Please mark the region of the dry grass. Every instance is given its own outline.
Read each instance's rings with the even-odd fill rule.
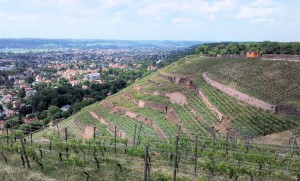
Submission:
[[[0,163],[0,181],[56,181],[56,179],[50,178],[41,173],[35,172],[34,170],[30,170],[16,167],[13,167],[9,165],[5,165]]]
[[[255,143],[264,144],[284,145],[290,145],[289,140],[293,135],[293,131],[289,130],[287,131],[285,131],[264,136],[255,138],[254,141]],[[298,144],[300,141],[299,137],[297,140]]]

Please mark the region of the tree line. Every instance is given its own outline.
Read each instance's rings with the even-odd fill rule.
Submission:
[[[211,55],[224,54],[245,54],[249,51],[256,51],[260,53],[261,54],[285,54],[296,55],[300,55],[300,42],[277,42],[265,41],[263,42],[250,42],[234,43],[230,42],[224,43],[215,43],[203,44],[197,47],[196,50],[196,54],[207,54]]]

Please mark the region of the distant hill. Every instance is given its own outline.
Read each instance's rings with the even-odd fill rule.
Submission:
[[[156,48],[163,47],[175,49],[176,48],[186,48],[190,46],[205,43],[200,41],[176,41],[166,40],[162,41],[154,40],[153,41],[149,40],[142,41],[136,40],[111,40],[89,39],[36,39],[25,38],[21,39],[0,39],[0,50],[13,49],[95,49],[99,48],[103,49],[114,48],[114,49],[119,48],[132,48],[136,49],[143,48]]]

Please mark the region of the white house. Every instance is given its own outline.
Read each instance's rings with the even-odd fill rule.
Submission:
[[[70,107],[70,105],[65,105],[61,107],[61,110],[64,112],[68,111]]]
[[[35,95],[37,92],[37,91],[31,88],[26,88],[25,90],[27,98],[28,97]]]
[[[100,78],[100,74],[98,73],[90,73],[92,74],[88,74],[84,75],[84,78],[86,78],[90,81],[93,81],[101,79]]]

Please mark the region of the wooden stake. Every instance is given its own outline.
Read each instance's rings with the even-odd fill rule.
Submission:
[[[179,137],[177,134],[176,139],[175,154],[174,164],[173,177],[173,181],[176,181],[176,177],[178,165],[177,158],[178,160],[178,145]]]
[[[133,144],[133,148],[135,148],[136,134],[137,125],[135,124],[134,137]]]
[[[68,137],[67,128],[67,127],[65,127],[65,136],[66,146],[67,144]],[[68,157],[68,147],[67,145],[66,148],[65,151],[66,149],[66,155],[68,160],[69,155]]]
[[[96,138],[96,127],[94,127],[94,131],[93,135],[94,141]]]
[[[114,151],[116,155],[117,150],[116,149],[116,142],[117,132],[116,134],[117,130],[116,126],[115,125],[114,134]]]
[[[146,145],[145,150],[145,156],[144,160],[145,158],[144,162],[145,160],[144,169],[144,181],[147,181],[148,179],[148,174],[147,176],[148,170],[148,147],[150,146]]]
[[[9,142],[8,135],[8,128],[6,128],[6,134],[7,138],[6,136],[6,141],[7,147]]]
[[[139,144],[140,140],[140,135],[142,127],[142,123],[140,126],[138,135],[137,140],[136,146]]]
[[[198,143],[198,134],[196,137],[195,144],[195,148],[194,163],[194,175],[196,178],[197,172],[197,157]]]
[[[30,145],[32,146],[33,141],[32,138],[32,124],[30,124]]]
[[[30,166],[28,158],[26,154],[25,144],[24,143],[23,138],[20,138],[21,143],[22,147],[22,155],[24,155],[26,163],[29,169],[30,168],[32,167]]]

